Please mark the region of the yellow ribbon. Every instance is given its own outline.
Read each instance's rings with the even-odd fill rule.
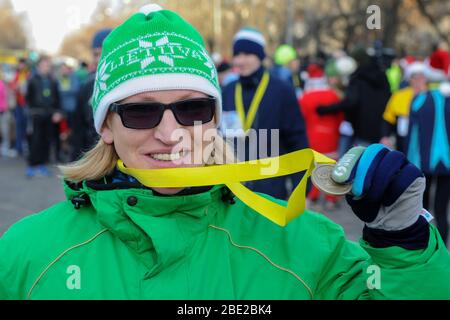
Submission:
[[[247,132],[251,128],[263,97],[267,88],[270,78],[269,73],[265,72],[256,91],[251,103],[247,116],[245,114],[243,102],[242,91],[242,87],[239,81],[236,85],[235,92],[235,101],[236,109],[242,124],[244,131]]]
[[[300,88],[300,83],[301,85],[300,78],[297,74],[296,74],[294,73],[292,76],[294,88]]]
[[[310,149],[305,149],[281,156],[232,164],[185,168],[153,169],[147,170],[126,168],[120,159],[116,165],[120,171],[134,177],[146,187],[185,187],[206,186],[224,184],[245,204],[274,223],[284,227],[293,219],[301,215],[304,211],[307,180],[310,176],[316,164],[332,164],[336,161]],[[304,176],[291,195],[286,206],[280,205],[253,192],[240,182],[259,180],[283,176],[304,171],[306,170]]]

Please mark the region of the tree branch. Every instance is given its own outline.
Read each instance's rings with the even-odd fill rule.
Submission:
[[[440,30],[438,26],[434,21],[434,20],[433,16],[429,13],[423,0],[416,0],[417,5],[420,12],[429,22],[440,38],[440,39],[444,41],[448,44],[450,45],[450,42],[446,35]]]

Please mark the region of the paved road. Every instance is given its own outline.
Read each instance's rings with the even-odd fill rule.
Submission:
[[[21,159],[10,159],[0,158],[0,175],[1,179],[0,188],[0,235],[4,233],[12,224],[26,216],[40,211],[57,202],[65,200],[60,180],[57,176],[58,172],[54,166],[52,169],[54,177],[37,177],[30,180],[25,178],[25,162]],[[351,212],[348,206],[343,203],[340,208],[327,213],[327,216],[343,226],[349,239],[356,240],[360,238],[363,225]]]
[[[24,161],[20,159],[8,159],[0,158],[0,175],[1,179],[0,188],[0,236],[11,225],[22,218],[33,213],[38,212],[48,207],[58,201],[64,200],[64,193],[57,177],[41,177],[29,180],[25,176],[25,170],[26,166]],[[52,172],[56,173],[56,169],[52,168]]]

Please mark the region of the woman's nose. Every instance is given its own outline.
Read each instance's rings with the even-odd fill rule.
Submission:
[[[170,110],[165,110],[163,117],[160,123],[155,129],[155,138],[166,144],[173,144],[179,142],[180,138],[180,134],[177,133],[177,130],[181,130],[181,125],[177,121],[172,111]]]

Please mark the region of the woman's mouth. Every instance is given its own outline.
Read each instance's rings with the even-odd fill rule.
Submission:
[[[155,153],[147,155],[149,156],[153,159],[159,161],[163,161],[170,162],[179,160],[185,157],[188,153],[187,151],[183,150],[175,153]]]
[[[146,155],[152,159],[158,161],[170,163],[168,162],[177,162],[185,158],[189,153],[189,151],[184,150],[180,150],[182,151],[167,153],[150,153]]]

